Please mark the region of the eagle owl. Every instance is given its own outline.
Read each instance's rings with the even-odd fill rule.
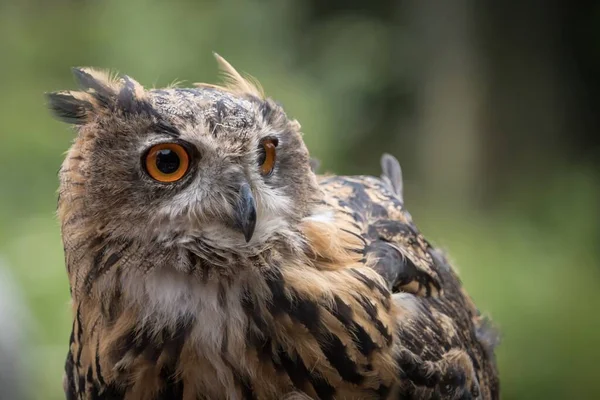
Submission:
[[[77,135],[61,167],[58,209],[72,300],[73,322],[63,384],[67,399],[273,399],[290,398],[343,399],[498,399],[499,387],[489,329],[441,252],[432,247],[417,229],[403,203],[401,173],[397,160],[386,154],[382,159],[383,177],[316,176],[297,121],[287,117],[281,106],[265,97],[258,86],[217,55],[226,79],[223,85],[198,84],[193,88],[145,89],[129,76],[115,77],[94,69],[73,69],[81,90],[48,93],[49,107],[59,119],[75,126]]]

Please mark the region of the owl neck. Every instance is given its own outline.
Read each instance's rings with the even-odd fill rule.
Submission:
[[[371,353],[382,358],[393,341],[392,307],[389,294],[376,272],[359,264],[347,264],[340,268],[320,268],[309,253],[292,255],[274,248],[253,259],[242,262],[237,275],[199,275],[185,271],[181,265],[189,266],[195,257],[184,251],[173,254],[152,253],[143,259],[155,266],[144,273],[144,263],[126,269],[127,261],[123,255],[112,265],[120,265],[96,277],[89,291],[74,293],[74,339],[79,342],[71,348],[83,347],[83,352],[74,352],[74,365],[94,364],[92,371],[102,371],[102,381],[120,383],[129,382],[143,370],[149,382],[155,383],[164,377],[176,374],[187,384],[191,382],[212,398],[222,398],[224,393],[235,397],[241,383],[235,380],[236,376],[254,376],[261,371],[265,359],[276,368],[302,369],[310,366],[316,377],[322,376],[333,382],[341,376],[351,382],[369,379]],[[112,254],[117,254],[116,248],[106,247],[101,253],[99,265],[106,266]],[[147,383],[134,384],[133,391],[142,391],[147,399],[145,390],[154,386]],[[357,337],[351,330],[361,325],[366,337]],[[278,382],[269,378],[268,384],[285,386],[286,382]],[[231,377],[231,383],[225,384],[216,377]],[[170,263],[178,259],[182,264],[175,268]],[[388,385],[392,379],[391,375],[381,379]],[[345,350],[340,353],[335,349],[342,343]],[[119,255],[126,252],[122,242]],[[369,291],[369,298],[358,293]],[[285,363],[294,361],[294,367]]]
[[[125,354],[122,350],[133,337],[144,342],[136,345],[153,348],[159,353],[180,344],[170,342],[176,338],[188,338],[203,358],[221,357],[221,348],[228,347],[228,358],[235,360],[244,357],[249,343],[282,337],[286,318],[293,313],[303,323],[309,322],[297,307],[307,307],[314,312],[315,307],[330,307],[334,300],[332,293],[342,293],[340,299],[346,304],[360,301],[350,295],[365,289],[360,276],[355,276],[353,270],[361,256],[356,250],[363,244],[333,214],[320,213],[301,220],[294,236],[280,236],[258,253],[253,255],[200,247],[203,243],[165,247],[145,244],[107,234],[69,236],[68,226],[63,228],[67,264],[71,285],[76,324],[81,324],[81,339],[91,346],[88,350],[93,360],[98,350],[108,372],[117,366],[125,369],[143,353]],[[374,282],[381,278],[373,276]]]
[[[364,244],[359,236],[351,231],[357,229],[349,225],[342,215],[338,215],[325,203],[321,203],[312,210],[309,215],[293,224],[295,228],[285,227],[272,233],[267,240],[248,246],[224,246],[219,236],[210,240],[203,237],[194,238],[183,233],[174,233],[165,241],[149,238],[141,240],[121,231],[112,231],[107,226],[99,227],[92,224],[93,217],[85,213],[77,214],[72,210],[82,208],[77,202],[69,202],[73,207],[67,208],[72,217],[63,219],[62,232],[71,287],[74,295],[95,293],[102,298],[107,298],[106,294],[117,290],[120,284],[130,281],[145,280],[150,273],[181,275],[191,282],[228,281],[238,279],[246,273],[252,274],[266,270],[278,259],[285,260],[284,264],[293,261],[301,265],[319,270],[342,268],[359,260]],[[59,208],[64,212],[64,204],[62,200]]]
[[[99,304],[104,320],[113,321],[115,310],[129,307],[138,308],[143,311],[145,320],[159,319],[193,312],[195,297],[201,296],[206,303],[211,296],[222,302],[225,293],[242,291],[241,287],[250,287],[268,276],[288,270],[317,271],[339,269],[357,262],[361,255],[351,251],[357,244],[343,241],[344,235],[338,235],[320,221],[307,220],[301,224],[302,231],[298,231],[295,236],[278,236],[259,252],[237,252],[211,247],[205,242],[197,241],[178,246],[145,245],[111,235],[99,235],[82,243],[65,242],[66,257],[73,299],[88,299]],[[354,239],[347,234],[345,239]]]

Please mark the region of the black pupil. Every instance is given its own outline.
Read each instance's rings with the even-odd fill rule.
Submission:
[[[179,168],[180,164],[180,160],[178,155],[173,151],[168,149],[164,149],[158,151],[156,158],[156,165],[159,171],[165,174],[171,174],[176,172]]]

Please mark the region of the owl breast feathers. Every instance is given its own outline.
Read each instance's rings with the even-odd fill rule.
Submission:
[[[383,177],[315,176],[297,121],[288,118],[280,106],[264,96],[260,89],[217,56],[227,79],[223,86],[200,84],[191,89],[173,88],[147,90],[128,76],[118,78],[90,69],[74,69],[81,90],[50,93],[47,100],[56,117],[74,126],[77,134],[61,168],[58,208],[73,306],[73,324],[65,370],[64,388],[67,399],[271,399],[292,398],[343,399],[499,399],[499,386],[494,358],[492,330],[471,301],[442,253],[431,246],[418,230],[403,205],[401,171],[396,159],[386,154],[382,159]]]

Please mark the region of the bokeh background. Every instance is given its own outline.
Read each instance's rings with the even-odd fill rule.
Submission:
[[[346,174],[380,174],[379,157],[384,151],[396,155],[404,168],[406,204],[427,237],[448,251],[478,307],[493,317],[503,336],[497,351],[504,399],[598,399],[600,364],[600,117],[600,5],[596,2],[489,1],[351,0],[175,1],[113,0],[0,0],[0,353],[0,399],[62,399],[61,377],[71,324],[68,303],[69,293],[55,208],[58,168],[74,134],[69,127],[53,120],[45,108],[44,92],[74,87],[70,66],[97,66],[129,74],[147,86],[171,84],[174,80],[215,82],[218,73],[211,51],[217,51],[239,69],[253,75],[303,126],[306,142],[324,171]],[[21,395],[8,391],[20,384]]]

